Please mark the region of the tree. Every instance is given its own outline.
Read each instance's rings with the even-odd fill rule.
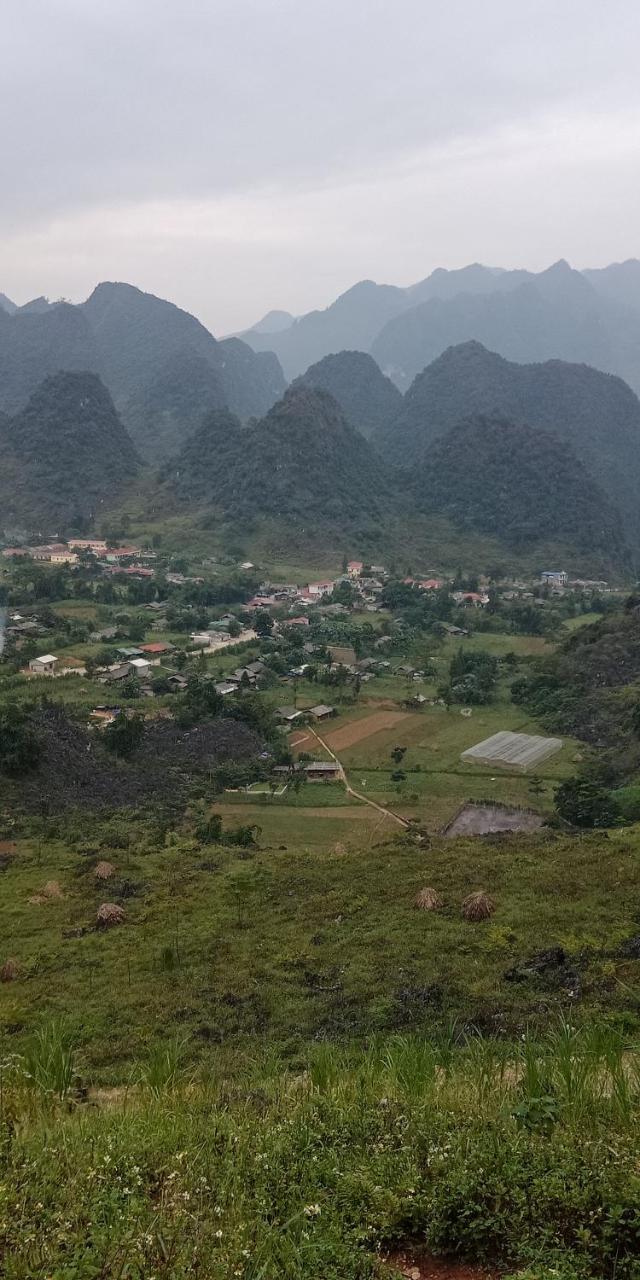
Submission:
[[[236,638],[241,634],[242,628],[238,620],[234,618],[229,622],[228,629],[228,633],[231,638]]]
[[[254,623],[254,628],[257,634],[264,637],[269,636],[273,628],[273,620],[270,615],[266,610],[257,610]]]
[[[40,754],[39,744],[26,712],[14,703],[8,703],[0,712],[0,772],[11,775],[21,775],[36,767]]]
[[[107,748],[119,757],[127,759],[133,755],[140,745],[144,732],[144,722],[142,716],[136,714],[129,716],[120,711],[112,723],[108,725],[104,731],[103,740]]]
[[[573,825],[586,828],[604,828],[614,826],[620,819],[620,809],[618,803],[610,793],[596,783],[586,778],[576,777],[569,779],[558,787],[555,794],[555,802],[556,810],[560,817]]]

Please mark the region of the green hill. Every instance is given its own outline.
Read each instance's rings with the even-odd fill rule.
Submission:
[[[372,442],[389,461],[399,460],[406,466],[425,464],[435,441],[463,419],[474,414],[500,414],[514,422],[525,422],[531,427],[544,429],[565,442],[621,513],[630,541],[640,542],[640,508],[636,497],[640,489],[640,400],[622,380],[589,367],[555,360],[541,364],[523,365],[510,362],[474,341],[450,348],[418,375],[405,397],[402,411],[391,427],[377,432]]]
[[[266,516],[304,530],[367,527],[385,520],[394,505],[393,493],[382,464],[365,439],[346,420],[334,399],[325,392],[298,386],[290,389],[260,422],[243,429],[226,415],[215,414],[208,417],[164,475],[180,498],[205,502],[224,511],[234,521]]]
[[[11,414],[20,411],[45,376],[62,371],[92,371],[101,377],[140,453],[154,461],[177,451],[188,433],[209,409],[227,405],[243,419],[264,414],[284,391],[285,381],[276,357],[270,351],[257,354],[247,344],[235,338],[218,342],[198,320],[175,305],[123,283],[102,283],[82,305],[52,304],[40,298],[11,314],[0,304],[0,410]]]
[[[510,547],[528,549],[537,544],[559,544],[575,551],[609,556],[612,563],[620,565],[628,557],[618,514],[572,452],[548,433],[493,417],[476,416],[452,429],[434,444],[415,475],[414,488],[417,502],[425,511],[443,513],[459,528],[473,529],[494,536]]]
[[[382,374],[372,357],[365,353],[356,351],[344,351],[337,354],[329,355],[309,368],[293,385],[312,387],[326,391],[334,397],[348,421],[368,438],[385,430],[401,411],[402,398],[394,384]]]
[[[0,423],[0,486],[2,522],[5,526],[20,522],[37,529],[55,528],[59,530],[89,521],[99,513],[102,504],[114,499],[139,468],[139,460],[133,445],[116,412],[109,393],[94,373],[59,373],[46,379],[33,395],[22,412]]]

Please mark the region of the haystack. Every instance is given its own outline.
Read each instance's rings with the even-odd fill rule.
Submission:
[[[41,892],[44,898],[49,899],[62,899],[63,895],[61,887],[58,881],[54,880],[49,880],[44,886]]]
[[[19,976],[19,965],[15,959],[9,958],[4,963],[0,969],[0,982],[5,983],[15,981]]]
[[[444,905],[443,900],[436,890],[431,887],[424,887],[418,893],[416,897],[415,904],[418,909],[426,911],[433,911],[441,909]]]
[[[123,923],[125,917],[125,913],[122,907],[117,904],[111,903],[104,903],[99,906],[97,912],[96,919],[98,927],[105,928],[110,928]]]
[[[471,893],[464,899],[462,906],[462,915],[467,921],[476,922],[488,919],[495,912],[495,902],[482,890]]]
[[[115,868],[113,864],[107,861],[101,860],[96,865],[94,872],[95,877],[100,880],[105,880],[110,878],[115,872]]]

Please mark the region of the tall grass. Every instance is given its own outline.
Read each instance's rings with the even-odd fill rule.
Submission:
[[[41,1025],[32,1036],[21,1059],[22,1072],[27,1086],[48,1097],[63,1100],[70,1094],[74,1086],[76,1076],[75,1053],[72,1034],[61,1019],[54,1019]]]

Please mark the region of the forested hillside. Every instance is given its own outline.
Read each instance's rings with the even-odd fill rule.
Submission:
[[[392,426],[378,431],[372,440],[386,459],[411,466],[428,462],[434,442],[469,415],[499,413],[511,421],[546,430],[565,442],[621,513],[628,536],[637,543],[640,538],[640,505],[637,498],[640,487],[640,400],[622,380],[589,367],[555,360],[541,364],[523,365],[510,362],[474,341],[447,350],[418,376],[405,396],[402,410]]]
[[[154,461],[176,451],[206,411],[226,404],[243,419],[264,414],[284,391],[285,383],[277,358],[270,354],[256,355],[248,345],[235,338],[218,342],[198,320],[174,305],[127,284],[105,283],[98,286],[86,302],[76,307],[65,303],[51,305],[44,298],[10,313],[0,306],[0,409],[10,414],[20,410],[45,376],[62,371],[92,371],[101,377],[140,452]]]
[[[337,402],[348,421],[369,439],[375,434],[382,436],[401,411],[403,398],[393,383],[383,375],[371,356],[359,351],[344,351],[338,354],[326,356],[323,360],[313,365],[295,381],[294,386],[306,386],[327,391]]]
[[[94,373],[59,373],[46,379],[33,395],[21,413],[0,421],[0,503],[4,525],[21,524],[34,529],[64,529],[83,525],[100,514],[102,506],[117,497],[126,483],[136,475],[140,464],[132,442],[117,414],[109,393]]]
[[[171,486],[180,496],[202,500],[225,511],[234,520],[266,516],[310,530],[330,527],[334,530],[379,524],[391,515],[395,501],[385,468],[364,438],[348,423],[333,398],[324,392],[299,386],[290,389],[262,421],[243,429],[226,415],[211,415],[166,473]]]
[[[452,429],[434,445],[413,478],[416,501],[425,511],[446,514],[458,528],[471,528],[496,537],[510,546],[523,548],[550,542],[587,553],[596,552],[610,556],[612,563],[623,564],[626,555],[620,517],[571,450],[548,433],[495,417],[477,416]]]

